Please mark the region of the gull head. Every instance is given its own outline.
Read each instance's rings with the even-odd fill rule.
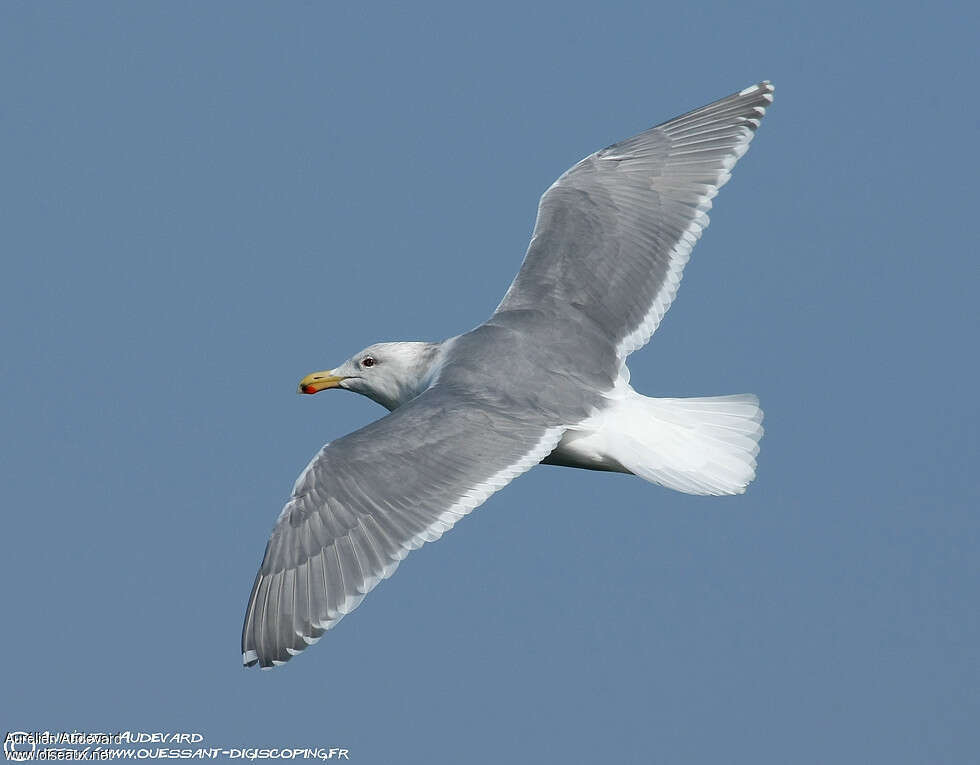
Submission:
[[[371,345],[356,354],[336,368],[312,373],[300,380],[299,393],[313,394],[326,389],[345,389],[364,395],[390,410],[394,409],[410,400],[427,388],[433,379],[440,344],[423,342],[388,342]]]

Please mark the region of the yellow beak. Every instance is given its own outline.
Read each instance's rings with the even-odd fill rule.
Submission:
[[[326,389],[340,387],[340,382],[346,378],[342,376],[333,375],[332,370],[324,370],[326,371],[315,372],[304,377],[299,384],[298,392],[308,394],[313,394]]]

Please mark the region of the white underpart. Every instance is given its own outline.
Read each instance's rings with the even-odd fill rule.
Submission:
[[[687,398],[651,398],[640,395],[629,386],[627,371],[607,395],[608,405],[591,418],[567,432],[559,447],[560,458],[581,464],[616,469],[620,467],[651,482],[686,493],[720,495],[742,493],[755,476],[758,443],[763,433],[763,414],[754,395],[747,394],[715,397]]]

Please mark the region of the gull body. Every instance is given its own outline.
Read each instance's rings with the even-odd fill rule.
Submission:
[[[605,397],[605,405],[572,427],[566,429],[554,450],[541,460],[541,464],[635,474],[662,485],[694,494],[741,494],[754,477],[758,441],[762,433],[762,413],[755,396],[748,394],[729,396],[670,399],[645,397],[629,386],[629,369],[624,365]],[[437,381],[447,353],[458,339],[454,337],[442,342],[386,342],[370,345],[334,369],[313,373],[300,381],[299,392],[310,394],[333,388],[354,391],[392,411],[413,399]],[[713,424],[728,431],[729,440],[716,441],[710,434]],[[539,356],[530,337],[531,356]]]
[[[249,599],[242,636],[243,662],[268,668],[286,662],[337,624],[412,550],[437,539],[494,492],[539,463],[633,474],[651,482],[691,494],[739,494],[754,479],[762,417],[755,395],[652,399],[632,389],[626,357],[647,342],[672,302],[691,251],[707,224],[712,200],[751,141],[772,98],[773,87],[765,81],[589,155],[562,175],[541,197],[534,232],[520,271],[491,317],[475,329],[441,342],[395,342],[373,344],[336,367],[308,375],[299,384],[300,393],[342,388],[367,396],[389,410],[388,415],[323,447],[302,472],[273,529]]]

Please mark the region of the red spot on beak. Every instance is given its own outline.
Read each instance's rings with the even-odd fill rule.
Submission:
[[[308,394],[315,394],[317,391],[315,387],[311,385],[306,385],[302,387],[303,393]]]

